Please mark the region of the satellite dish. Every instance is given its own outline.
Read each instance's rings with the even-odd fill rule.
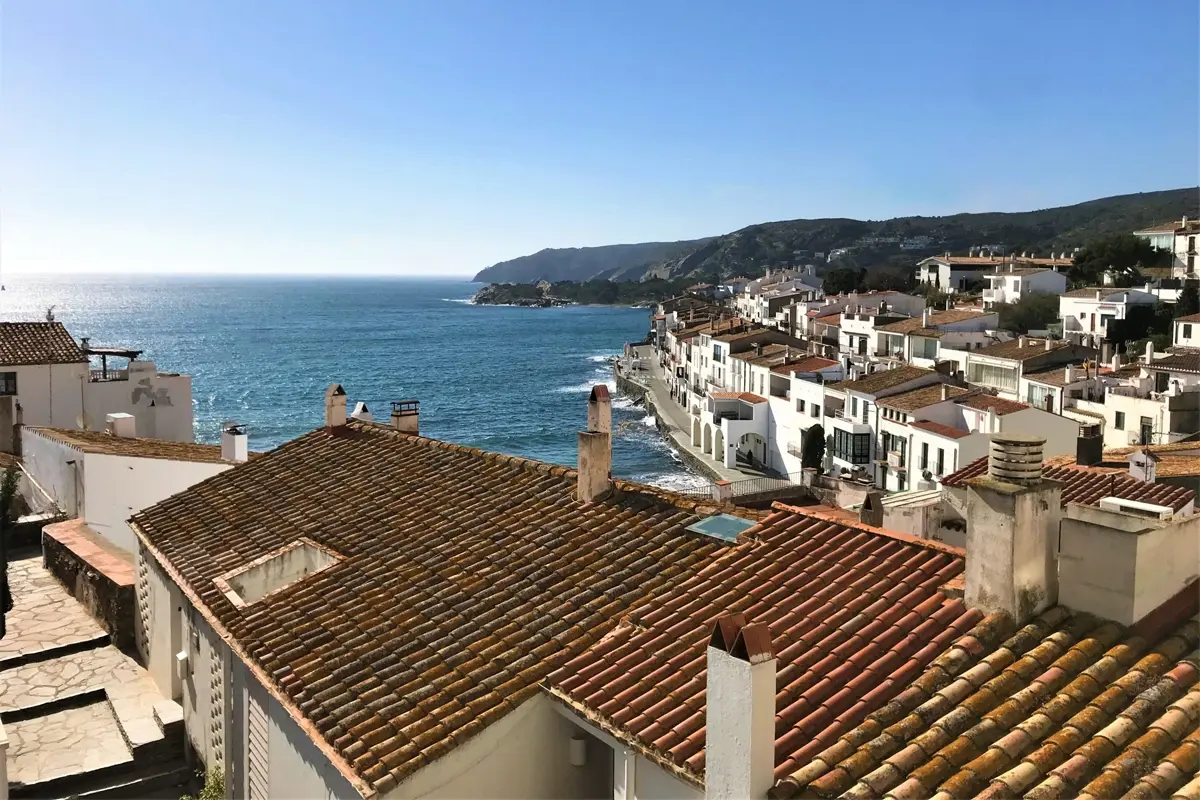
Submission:
[[[922,478],[927,481],[933,481],[933,475],[930,470],[927,469],[922,472]]]

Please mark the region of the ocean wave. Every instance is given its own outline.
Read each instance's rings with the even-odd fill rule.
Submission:
[[[624,395],[619,395],[612,401],[612,408],[615,410],[626,410],[636,408],[634,399]]]
[[[657,429],[657,421],[655,416],[651,414],[647,414],[641,421],[642,424],[649,428],[653,429]]]
[[[443,302],[450,302],[464,304],[474,305],[475,301],[473,297],[471,298],[442,298]]]
[[[657,473],[635,476],[634,480],[670,491],[679,491],[700,489],[709,486],[711,482],[703,477],[690,472],[674,471],[675,472]]]
[[[603,381],[586,382],[570,386],[558,387],[554,392],[561,393],[573,394],[580,393],[589,393],[596,384],[600,383],[606,385],[611,393],[616,393],[616,388],[615,381],[611,379]]]
[[[617,357],[618,353],[610,353],[606,354],[595,354],[587,356],[587,360],[596,363],[608,363]]]

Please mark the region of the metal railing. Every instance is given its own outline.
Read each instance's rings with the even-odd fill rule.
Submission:
[[[800,486],[800,477],[805,473],[797,472],[778,477],[766,476],[730,482],[728,488],[731,497],[736,498],[781,489]],[[710,484],[704,487],[682,490],[677,493],[691,497],[704,498],[712,498],[714,484]]]
[[[104,370],[96,369],[89,369],[89,382],[125,381],[129,379],[127,370],[121,369]]]

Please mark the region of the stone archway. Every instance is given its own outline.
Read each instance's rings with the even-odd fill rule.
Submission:
[[[768,443],[759,433],[750,432],[742,435],[737,443],[737,458],[743,461],[754,463],[766,464],[768,460]]]
[[[714,445],[712,453],[714,460],[723,464],[725,460],[725,443],[723,430],[717,426],[714,436]]]
[[[701,443],[701,423],[699,419],[693,418],[691,429],[691,439],[690,444],[694,447],[699,447]]]
[[[703,444],[702,451],[708,454],[712,454],[712,426],[708,424],[705,424],[703,430]]]

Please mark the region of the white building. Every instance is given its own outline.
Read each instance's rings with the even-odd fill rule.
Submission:
[[[1173,325],[1173,345],[1179,347],[1200,348],[1200,314],[1195,314],[1175,319]]]
[[[1022,378],[1026,373],[1041,372],[1070,363],[1080,363],[1097,355],[1095,350],[1062,341],[1019,336],[1015,339],[965,353],[966,368],[965,376],[968,383],[997,392],[1003,397],[1016,401],[1022,400]]]
[[[1200,428],[1200,352],[1188,351],[1171,354],[1148,354],[1149,358],[1122,371],[1120,380],[1107,382],[1104,393],[1097,398],[1068,400],[1075,411],[1082,411],[1101,418],[1104,448],[1119,448],[1134,445],[1166,445],[1192,438]],[[1127,374],[1136,368],[1134,375]]]
[[[1150,291],[1146,289],[1103,287],[1090,287],[1070,291],[1059,297],[1059,316],[1062,321],[1064,336],[1073,342],[1098,346],[1107,335],[1110,321],[1127,319],[1131,308],[1139,306],[1153,306],[1159,299]]]
[[[983,282],[987,274],[995,272],[1003,266],[1011,265],[1016,268],[1033,267],[1054,269],[1070,267],[1072,260],[1064,255],[1060,257],[1040,258],[1025,256],[1005,258],[998,256],[956,256],[945,254],[924,259],[917,264],[917,279],[919,283],[936,286],[944,292],[953,293],[966,291],[974,284]]]
[[[1018,266],[1012,261],[995,271],[984,276],[989,286],[983,290],[983,299],[985,308],[990,309],[999,303],[1015,304],[1024,296],[1032,293],[1061,294],[1066,291],[1067,285],[1066,275],[1051,268]]]
[[[137,360],[141,351],[118,348],[79,346],[60,322],[5,322],[0,324],[0,395],[17,396],[25,425],[104,430],[108,413],[126,413],[136,417],[139,431],[156,438],[189,442],[194,439],[191,382],[190,376],[158,372],[153,362]],[[108,367],[109,358],[126,362],[124,366]]]
[[[1190,220],[1185,216],[1180,222],[1171,222],[1134,232],[1135,235],[1148,240],[1152,245],[1160,249],[1169,251],[1173,254],[1172,273],[1174,277],[1196,277],[1197,241],[1200,236],[1200,220]]]
[[[40,512],[56,508],[69,516],[81,518],[94,531],[130,554],[136,549],[134,537],[126,522],[130,516],[204,480],[247,460],[246,433],[236,425],[225,427],[220,446],[171,441],[136,436],[136,419],[126,414],[109,415],[110,433],[42,427],[22,427],[20,444],[22,464],[29,484],[25,492],[31,509]]]
[[[977,349],[1006,340],[1010,336],[1005,332],[997,331],[999,314],[982,312],[973,308],[956,308],[943,311],[924,310],[920,316],[883,325],[878,328],[881,357],[928,368],[945,359],[942,355],[942,349],[966,350]]]

